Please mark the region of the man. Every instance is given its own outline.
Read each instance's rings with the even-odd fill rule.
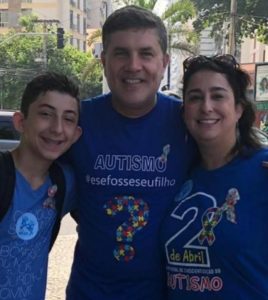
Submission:
[[[186,134],[180,113],[181,103],[157,92],[169,59],[167,52],[167,34],[163,22],[151,12],[136,6],[127,6],[116,11],[108,17],[103,27],[103,45],[102,62],[111,93],[84,101],[81,108],[81,125],[83,129],[83,137],[73,148],[72,159],[77,175],[80,195],[78,240],[70,279],[67,290],[67,300],[132,300],[151,300],[164,299],[165,280],[158,243],[160,223],[179,186],[184,180],[192,158],[191,148],[185,141]]]

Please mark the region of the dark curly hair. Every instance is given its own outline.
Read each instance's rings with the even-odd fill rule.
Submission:
[[[253,126],[255,119],[255,107],[252,101],[249,100],[247,96],[247,89],[250,84],[250,79],[249,74],[242,70],[239,64],[232,55],[221,55],[209,57],[201,55],[187,58],[183,63],[184,68],[183,87],[183,98],[185,98],[185,94],[191,77],[197,72],[203,70],[210,70],[224,75],[231,87],[235,98],[235,104],[240,104],[243,109],[242,115],[238,122],[239,137],[237,140],[236,144],[231,151],[233,153],[237,152],[241,154],[247,154],[249,149],[257,149],[261,147],[261,144],[253,128]]]

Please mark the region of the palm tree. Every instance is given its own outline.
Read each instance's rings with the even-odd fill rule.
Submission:
[[[97,29],[93,31],[92,31],[87,41],[89,47],[93,46],[94,44],[95,43],[99,41],[100,41],[102,33],[101,29]]]
[[[115,3],[121,6],[132,5],[136,5],[148,9],[152,10],[154,7],[157,1],[158,0],[114,0]],[[91,47],[95,43],[99,41],[100,41],[101,37],[102,34],[101,29],[97,29],[91,33],[89,38],[88,41],[88,46]]]
[[[177,49],[187,53],[193,54],[197,54],[197,48],[198,36],[192,28],[191,24],[189,20],[194,19],[196,15],[196,8],[191,0],[178,0],[170,5],[164,12],[161,17],[165,21],[167,28],[169,36],[169,49]]]
[[[191,26],[188,22],[189,19],[193,19],[196,15],[196,8],[191,0],[178,0],[170,5],[162,15],[161,17],[165,22],[168,30],[169,38],[169,49],[173,48],[178,49],[184,52],[192,54],[196,54],[197,50],[196,46],[198,39],[198,35],[192,30]],[[114,2],[121,6],[132,5],[136,5],[148,9],[153,10],[158,0],[114,0]],[[91,46],[97,41],[99,41],[101,37],[101,29],[98,29],[93,32],[88,40],[88,45]]]
[[[194,32],[189,20],[194,18],[196,15],[196,8],[191,0],[178,0],[168,6],[168,7],[161,16],[160,16],[165,23],[167,28],[168,34],[168,51],[171,57],[174,52],[177,58],[176,52],[179,51],[185,56],[188,56],[189,54],[194,55],[197,53],[198,49],[197,50],[198,35]],[[121,6],[130,5],[136,5],[148,9],[153,10],[158,0],[114,0],[114,2]],[[88,43],[91,45],[100,40],[101,36],[101,30],[97,29],[91,36]],[[171,64],[169,64],[167,72],[167,76],[168,86],[170,86],[171,76]],[[85,74],[86,74],[91,67],[85,68]]]

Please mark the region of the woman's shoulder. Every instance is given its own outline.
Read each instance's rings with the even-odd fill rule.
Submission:
[[[254,158],[257,159],[268,158],[268,149],[267,147],[263,147],[255,151],[253,155],[253,160]]]
[[[264,147],[262,147],[262,148],[254,150],[249,151],[241,157],[243,162],[249,163],[253,165],[254,164],[258,164],[256,165],[262,166],[263,164],[263,162],[267,162],[267,169],[268,167],[268,148]]]

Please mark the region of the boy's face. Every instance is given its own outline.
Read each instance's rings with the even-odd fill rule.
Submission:
[[[77,100],[70,95],[56,91],[49,91],[39,96],[36,101],[29,106],[28,115],[26,119],[21,112],[15,113],[14,118],[15,127],[21,132],[21,146],[26,150],[36,157],[47,160],[52,161],[56,159],[66,151],[81,135],[81,128],[77,126],[79,114]]]

